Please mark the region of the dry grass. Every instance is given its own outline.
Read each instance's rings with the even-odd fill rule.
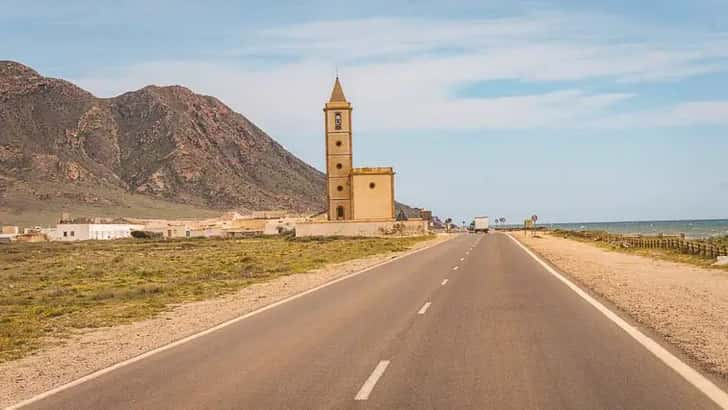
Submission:
[[[377,254],[404,251],[425,238],[310,239],[306,240],[293,240],[282,238],[255,238],[239,240],[202,239],[163,241],[135,240],[111,241],[91,241],[79,243],[46,243],[3,245],[0,249],[0,362],[17,358],[39,348],[51,338],[66,336],[75,329],[109,326],[148,318],[178,303],[209,298],[232,292],[248,285],[281,276],[313,270],[326,265]]]
[[[682,253],[677,250],[656,248],[627,248],[614,244],[603,241],[586,238],[579,234],[574,234],[569,231],[554,231],[549,233],[554,236],[573,240],[594,245],[603,249],[629,254],[650,257],[657,259],[675,262],[685,263],[701,267],[728,271],[728,265],[718,266],[714,265],[715,259],[708,258],[698,255]],[[713,243],[717,245],[725,245],[728,241],[728,237],[719,237],[708,239],[704,241]]]

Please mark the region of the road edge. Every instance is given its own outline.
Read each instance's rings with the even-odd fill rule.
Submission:
[[[357,276],[393,262],[433,248],[453,240],[458,235],[452,235],[449,238],[412,250],[403,253],[355,272],[350,273],[292,295],[239,316],[228,320],[206,329],[177,340],[93,372],[74,380],[6,407],[5,410],[14,410],[19,409],[91,380],[95,379],[107,373],[145,359],[154,355],[181,345],[193,340],[207,335],[261,313],[337,283]]]
[[[611,310],[598,300],[557,270],[510,234],[506,232],[507,236],[536,261],[549,273],[568,287],[579,296],[596,309],[665,364],[723,409],[728,409],[728,394],[697,370],[684,362],[656,341],[643,333],[634,326],[630,325],[627,321]]]

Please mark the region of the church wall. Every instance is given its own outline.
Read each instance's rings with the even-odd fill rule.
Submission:
[[[354,174],[352,177],[352,197],[353,219],[357,220],[368,219],[391,219],[395,218],[394,211],[393,184],[393,174]]]
[[[327,121],[326,128],[329,132],[347,132],[351,131],[351,112],[348,107],[346,108],[337,109],[335,108],[330,108],[327,110],[326,121]],[[339,113],[341,117],[341,129],[337,130],[336,127],[336,113]]]
[[[339,200],[351,200],[351,190],[350,177],[346,176],[344,177],[329,177],[328,180],[329,188],[329,199],[332,200],[336,199]]]
[[[331,214],[329,218],[331,220],[337,220],[337,209],[340,205],[344,210],[344,220],[348,220],[352,219],[351,205],[351,201],[348,199],[331,199],[329,202],[330,205],[329,212]]]
[[[350,156],[346,156],[330,155],[327,159],[328,163],[327,168],[329,176],[334,177],[344,176],[348,177],[350,175],[352,168],[352,161]],[[340,163],[341,167],[337,167]]]
[[[333,155],[351,156],[352,152],[351,147],[351,139],[348,133],[343,133],[338,132],[334,133],[329,133],[327,138],[328,150],[328,155]]]

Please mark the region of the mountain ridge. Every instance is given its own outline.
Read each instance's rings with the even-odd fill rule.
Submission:
[[[114,202],[117,191],[149,196],[161,200],[212,209],[285,209],[301,212],[313,212],[325,209],[325,175],[289,152],[243,115],[235,112],[215,97],[197,94],[184,86],[161,86],[151,85],[110,98],[99,98],[68,81],[43,76],[31,68],[16,62],[0,61],[0,207],[12,187],[37,186],[39,191],[34,193],[39,201],[56,201],[70,188],[88,192],[90,197],[100,197],[96,202]],[[88,202],[82,195],[77,201]]]

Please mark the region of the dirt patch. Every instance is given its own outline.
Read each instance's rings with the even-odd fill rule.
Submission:
[[[728,273],[720,270],[702,268],[685,264],[611,251],[586,243],[542,234],[540,238],[514,233],[514,237],[546,258],[561,270],[609,301],[641,323],[662,335],[665,339],[702,364],[705,369],[726,378],[728,374]]]
[[[430,240],[417,243],[408,251],[367,257],[330,266],[310,272],[280,277],[244,288],[238,292],[220,298],[180,305],[151,319],[114,327],[80,331],[68,339],[56,341],[55,346],[44,349],[24,358],[0,364],[0,407],[4,407],[64,384],[103,368],[196,333],[264,306],[343,276],[413,251],[447,240],[450,236],[442,235]]]

